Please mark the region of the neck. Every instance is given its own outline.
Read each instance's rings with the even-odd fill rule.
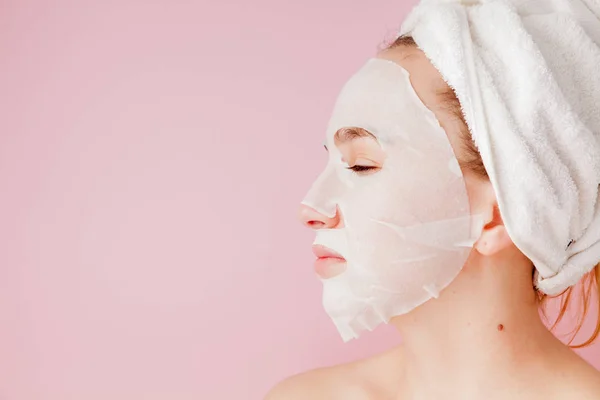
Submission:
[[[515,254],[501,254],[497,257],[482,257],[474,252],[463,270],[451,285],[443,291],[438,299],[433,299],[408,314],[394,318],[392,322],[401,333],[403,341],[401,352],[403,360],[403,388],[404,398],[462,398],[489,398],[496,388],[514,387],[519,379],[527,379],[531,373],[538,373],[549,359],[566,348],[547,329],[541,321],[535,294],[532,287],[531,267],[528,261]]]

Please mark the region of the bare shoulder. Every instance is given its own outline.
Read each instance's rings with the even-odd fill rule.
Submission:
[[[600,398],[600,371],[597,370],[590,365],[586,365],[586,366],[578,370],[576,376],[572,376],[564,383],[568,383],[562,387],[564,393],[568,398],[584,400],[594,400]]]
[[[338,399],[349,400],[368,400],[386,397],[385,394],[391,390],[386,376],[390,371],[387,352],[346,364],[316,369],[292,376],[275,385],[267,395],[265,400],[334,400]]]
[[[267,395],[265,400],[330,400],[335,399],[362,400],[368,398],[361,395],[362,389],[360,383],[356,379],[352,379],[348,370],[348,365],[340,365],[332,367],[320,368],[292,376],[278,383]]]
[[[554,398],[561,399],[566,398],[576,400],[591,400],[600,399],[600,371],[582,359],[578,357],[563,363],[556,363],[556,367],[544,386],[552,393],[548,394],[547,398]]]

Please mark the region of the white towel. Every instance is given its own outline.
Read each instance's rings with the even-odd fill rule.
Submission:
[[[536,270],[535,284],[544,293],[554,295],[575,284],[600,261],[600,0],[484,0],[478,1],[422,0],[409,14],[400,28],[400,34],[410,34],[455,92],[462,105],[465,118],[490,178],[507,231],[516,246],[534,263]]]

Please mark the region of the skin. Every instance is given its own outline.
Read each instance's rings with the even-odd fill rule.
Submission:
[[[395,317],[391,321],[403,338],[402,345],[371,357],[351,363],[318,369],[293,376],[277,384],[267,396],[267,400],[342,399],[346,400],[469,399],[503,400],[536,399],[600,399],[600,373],[551,334],[541,321],[532,281],[532,264],[513,244],[504,226],[490,182],[463,168],[471,208],[475,212],[483,212],[487,223],[460,274],[440,295],[438,299],[431,300],[405,315]],[[442,108],[435,97],[435,91],[446,87],[446,83],[421,50],[401,47],[382,51],[377,56],[397,63],[409,72],[411,83],[423,103],[435,114],[459,158],[462,150],[456,117]],[[362,139],[338,145],[349,165],[381,166],[386,158],[372,138]],[[312,229],[333,229],[344,227],[339,215],[329,218],[302,204],[299,214],[302,223]]]

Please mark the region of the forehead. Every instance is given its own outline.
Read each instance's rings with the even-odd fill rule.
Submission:
[[[410,132],[418,130],[423,119],[430,119],[432,115],[416,93],[411,83],[411,75],[404,65],[392,60],[378,57],[369,59],[344,85],[337,98],[327,129],[327,136],[329,140],[340,129],[350,127],[359,127],[368,131],[380,140],[384,141],[399,137],[407,139]]]

